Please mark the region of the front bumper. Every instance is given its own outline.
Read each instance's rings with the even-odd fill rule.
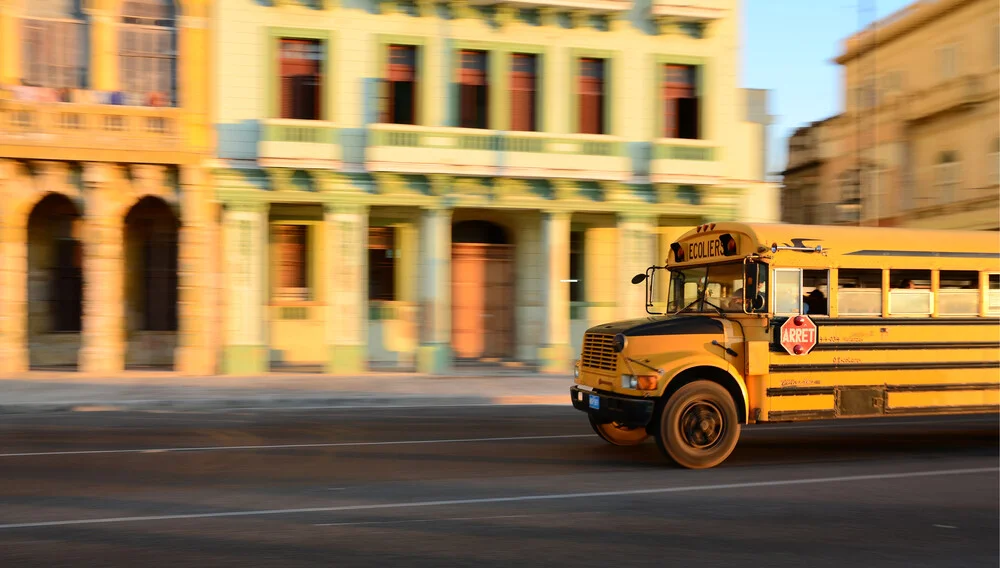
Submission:
[[[574,408],[592,415],[599,424],[614,422],[630,428],[641,427],[648,425],[654,415],[655,401],[651,399],[638,398],[595,391],[586,391],[574,385],[571,389],[571,398]],[[591,401],[594,397],[598,400],[596,409],[591,406]]]

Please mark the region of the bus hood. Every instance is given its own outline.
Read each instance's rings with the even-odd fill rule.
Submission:
[[[620,333],[630,337],[643,336],[676,335],[698,335],[723,333],[723,325],[717,318],[704,315],[670,315],[666,316],[651,316],[602,324],[588,329],[586,333],[604,334],[613,335]]]

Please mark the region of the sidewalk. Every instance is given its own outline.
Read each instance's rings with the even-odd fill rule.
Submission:
[[[458,375],[433,376],[410,373],[375,373],[359,376],[339,376],[316,374],[272,374],[248,377],[217,376],[189,377],[163,372],[136,372],[114,377],[97,377],[71,373],[30,372],[21,377],[0,379],[0,414],[107,410],[197,410],[249,408],[366,407],[528,404],[570,405],[569,387],[573,384],[572,376],[535,374],[486,376]]]

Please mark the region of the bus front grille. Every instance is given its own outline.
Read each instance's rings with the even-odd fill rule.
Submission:
[[[615,371],[617,367],[617,356],[613,349],[613,336],[604,334],[586,334],[584,340],[581,358],[582,367],[610,371]]]

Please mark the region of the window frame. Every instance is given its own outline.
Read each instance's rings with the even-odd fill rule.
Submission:
[[[279,64],[281,39],[320,40],[324,53],[319,75],[321,79],[319,121],[336,121],[336,89],[329,87],[334,83],[332,58],[336,53],[336,33],[331,30],[272,26],[264,28],[264,44],[267,48],[263,50],[265,77],[266,117],[270,119],[280,119],[280,103],[281,81]]]
[[[1000,300],[998,300],[996,309],[990,310],[990,298],[991,294],[990,281],[991,277],[996,277],[1000,280],[1000,272],[992,272],[988,271],[982,273],[984,277],[980,286],[982,297],[982,311],[987,317],[1000,316]],[[1000,299],[1000,289],[997,289],[997,295]]]
[[[604,59],[603,98],[604,136],[615,136],[619,129],[620,104],[615,106],[612,102],[617,92],[616,85],[622,84],[617,78],[623,74],[623,64],[622,51],[584,48],[571,48],[569,52],[570,78],[569,104],[567,105],[569,132],[575,135],[580,135],[580,97],[579,88],[582,59]]]
[[[711,140],[711,114],[707,112],[711,82],[711,73],[713,69],[713,60],[709,58],[696,56],[687,56],[661,53],[652,55],[649,67],[654,79],[652,102],[653,130],[650,134],[653,139],[664,139],[665,123],[664,101],[662,92],[665,81],[665,70],[667,65],[680,65],[691,66],[695,68],[695,97],[698,101],[698,140]]]

